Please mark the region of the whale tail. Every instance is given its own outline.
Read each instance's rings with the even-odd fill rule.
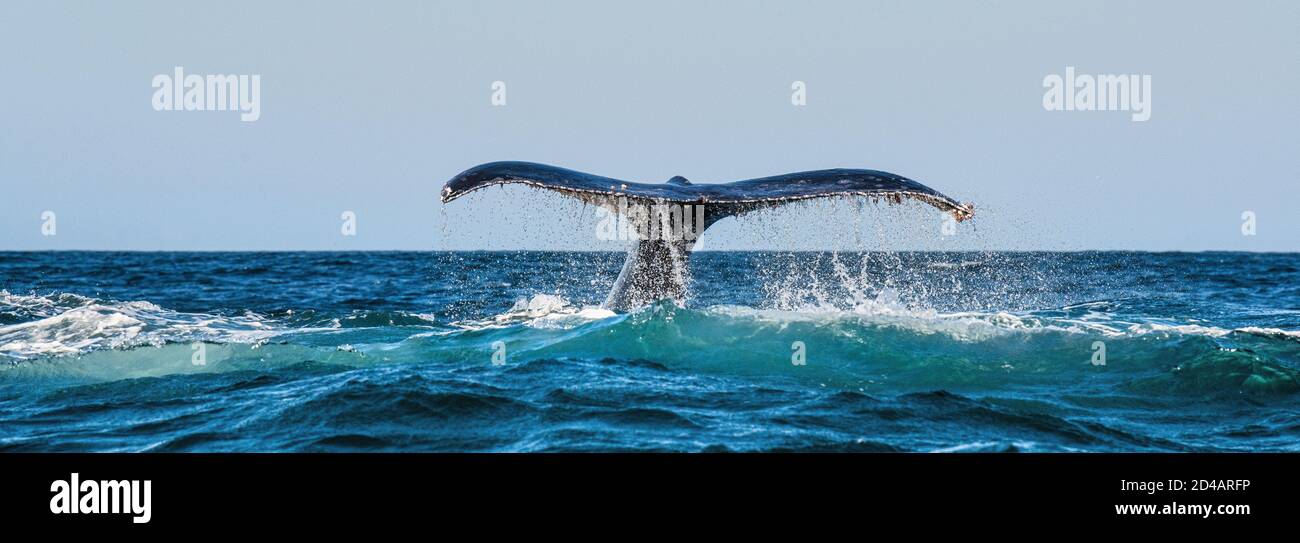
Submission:
[[[682,301],[686,293],[687,263],[693,240],[707,228],[723,218],[803,200],[837,196],[862,197],[889,203],[900,203],[905,199],[918,200],[951,215],[958,222],[973,217],[973,205],[956,201],[911,179],[882,171],[854,169],[831,169],[794,173],[722,184],[695,185],[679,175],[662,184],[635,183],[542,164],[523,162],[493,162],[470,168],[446,183],[441,192],[442,203],[448,203],[466,194],[489,186],[514,183],[550,190],[625,214],[631,209],[638,215],[638,239],[629,252],[619,276],[604,306],[612,310],[625,311],[665,298]]]

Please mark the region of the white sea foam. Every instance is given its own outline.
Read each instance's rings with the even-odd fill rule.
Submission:
[[[1151,335],[1194,335],[1218,338],[1242,334],[1300,341],[1300,331],[1258,327],[1224,328],[1195,324],[1169,324],[1153,322],[1135,323],[1112,318],[1102,313],[1092,312],[1077,318],[1005,312],[941,312],[931,309],[911,308],[877,298],[877,300],[862,302],[847,310],[820,304],[811,304],[798,309],[757,309],[744,306],[715,306],[704,311],[733,318],[745,318],[774,323],[803,322],[826,323],[849,320],[870,326],[888,327],[923,334],[941,334],[958,341],[976,342],[1013,334],[1060,333],[1095,335],[1114,338],[1135,337]]]
[[[101,302],[88,298],[66,294],[49,297],[13,295],[0,291],[0,309],[36,318],[30,321],[0,327],[0,357],[25,359],[43,356],[76,354],[98,349],[119,349],[143,346],[159,346],[172,342],[207,341],[226,343],[257,343],[282,332],[273,328],[262,317],[251,314],[235,317],[179,312],[165,309],[147,301],[115,302]]]
[[[1175,334],[1180,335],[1200,335],[1217,338],[1237,334],[1244,334],[1281,339],[1300,341],[1300,330],[1284,330],[1275,328],[1259,327],[1244,327],[1231,329],[1195,324],[1177,324],[1144,323],[1131,325],[1126,332],[1132,335],[1160,334],[1167,335]]]
[[[546,294],[537,294],[529,298],[519,298],[507,312],[488,318],[459,322],[452,324],[461,330],[479,330],[491,328],[499,328],[514,325],[523,325],[536,328],[549,328],[568,329],[597,320],[613,317],[618,314],[597,306],[576,306],[560,295]]]
[[[196,341],[258,344],[282,333],[336,332],[333,328],[286,328],[258,315],[225,316],[168,310],[146,301],[106,302],[69,294],[45,296],[14,295],[0,290],[0,311],[34,319],[0,327],[0,358],[21,359],[83,353],[100,349],[121,349]],[[871,298],[861,298],[848,310],[817,300],[796,308],[762,309],[724,304],[698,310],[701,314],[782,326],[798,322],[832,324],[838,321],[904,330],[919,334],[939,334],[961,342],[977,342],[1017,334],[1054,333],[1082,334],[1112,338],[1192,335],[1221,338],[1237,334],[1300,341],[1300,331],[1261,327],[1223,328],[1196,323],[1126,322],[1104,311],[1089,311],[1081,316],[1062,317],[1059,312],[946,312],[904,305],[888,288]],[[559,294],[538,294],[518,300],[509,310],[489,318],[452,323],[459,332],[521,326],[537,329],[571,329],[596,321],[618,317],[616,313],[599,307],[575,305]],[[1094,302],[1087,309],[1107,307],[1105,302]],[[416,335],[421,336],[455,334],[451,331]],[[1085,306],[1081,305],[1062,308],[1073,311]]]

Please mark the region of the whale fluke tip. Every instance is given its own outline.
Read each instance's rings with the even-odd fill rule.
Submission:
[[[957,222],[963,222],[973,218],[975,211],[975,204],[972,202],[962,202],[959,207],[958,207],[951,212],[952,215]]]

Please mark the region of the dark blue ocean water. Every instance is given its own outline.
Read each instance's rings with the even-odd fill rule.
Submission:
[[[598,309],[624,258],[618,253],[159,253],[0,253],[0,449],[12,451],[574,451],[1072,451],[1299,450],[1300,440],[1300,255],[1220,253],[697,253],[692,260],[691,298],[683,308],[668,302],[620,315]]]

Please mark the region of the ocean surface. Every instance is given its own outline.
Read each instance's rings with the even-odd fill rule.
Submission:
[[[700,252],[691,257],[691,297],[682,308],[668,301],[625,315],[599,309],[625,255],[611,252],[179,253],[45,252],[0,254],[0,451],[1300,451],[1300,254],[1083,252],[1069,253]]]

